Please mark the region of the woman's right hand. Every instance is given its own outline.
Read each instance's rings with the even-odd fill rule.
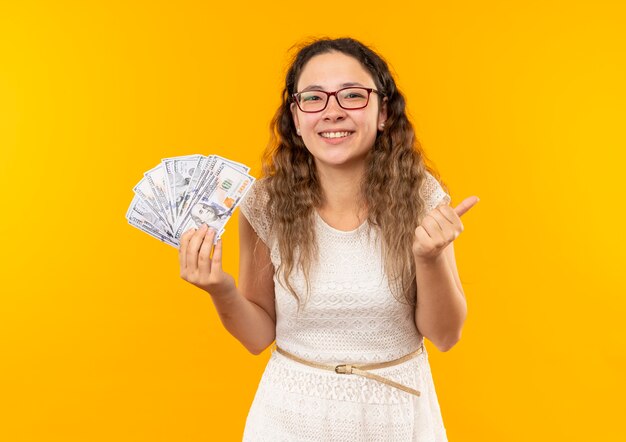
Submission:
[[[222,271],[222,243],[221,238],[213,248],[216,231],[204,224],[198,229],[189,229],[180,238],[179,254],[180,270],[180,276],[186,281],[206,291],[212,296],[218,297],[230,293],[236,288],[234,278],[229,274]],[[211,249],[214,249],[212,258]]]

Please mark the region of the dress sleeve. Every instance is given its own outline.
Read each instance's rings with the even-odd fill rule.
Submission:
[[[265,183],[263,179],[257,179],[248,191],[239,205],[241,212],[246,218],[261,240],[269,247],[270,232],[271,224],[271,219],[268,212],[268,207],[269,195],[265,188]]]
[[[442,203],[450,204],[451,200],[450,196],[445,192],[441,185],[430,173],[426,172],[426,178],[423,183],[420,191],[426,203],[425,212],[426,214]]]

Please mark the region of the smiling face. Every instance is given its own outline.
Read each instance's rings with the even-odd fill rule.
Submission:
[[[334,96],[330,98],[326,108],[322,112],[312,113],[302,112],[294,102],[290,106],[295,126],[300,129],[301,136],[306,147],[313,156],[318,167],[321,165],[337,167],[362,163],[366,155],[373,146],[381,123],[386,120],[386,97],[380,110],[378,105],[379,97],[372,91],[367,107],[361,109],[347,110],[340,107]],[[304,65],[296,86],[296,92],[313,89],[331,92],[342,88],[347,82],[351,85],[377,89],[372,77],[357,59],[340,52],[331,52],[314,56]],[[325,139],[320,133],[327,132],[345,132],[351,132],[347,137]]]

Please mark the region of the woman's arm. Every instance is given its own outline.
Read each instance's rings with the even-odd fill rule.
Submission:
[[[240,254],[239,281],[239,289],[244,297],[257,311],[260,317],[252,327],[251,333],[255,344],[251,353],[259,354],[274,342],[276,333],[275,291],[273,278],[275,269],[270,257],[270,251],[264,242],[260,240],[258,236],[242,212],[240,212],[239,219]],[[248,323],[244,322],[244,327]]]
[[[417,296],[415,322],[419,332],[433,342],[440,351],[446,351],[453,347],[460,339],[463,325],[467,315],[467,304],[458,273],[454,252],[453,242],[465,230],[460,218],[480,200],[477,196],[470,196],[453,208],[444,202],[428,212],[416,229],[412,248],[416,271]]]
[[[209,257],[215,232],[208,232],[204,226],[196,231],[190,230],[181,237],[180,257],[181,261],[181,277],[209,293],[224,327],[253,354],[259,354],[275,340],[276,317],[274,303],[273,265],[270,260],[269,250],[259,239],[243,214],[240,214],[239,230],[240,236],[240,258],[239,289],[235,285],[233,277],[222,271],[222,248],[221,241],[214,247],[213,256]]]
[[[429,260],[415,259],[417,288],[417,301],[415,315],[416,326],[420,333],[433,342],[440,351],[448,351],[460,340],[462,328],[467,316],[467,305],[464,292],[459,277],[454,254],[453,243],[449,243],[438,257]]]

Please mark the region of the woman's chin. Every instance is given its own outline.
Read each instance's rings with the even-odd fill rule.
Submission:
[[[317,158],[316,161],[319,166],[337,168],[343,168],[353,166],[360,162],[363,162],[363,159],[356,158],[348,156],[334,156],[332,157],[327,157]]]

